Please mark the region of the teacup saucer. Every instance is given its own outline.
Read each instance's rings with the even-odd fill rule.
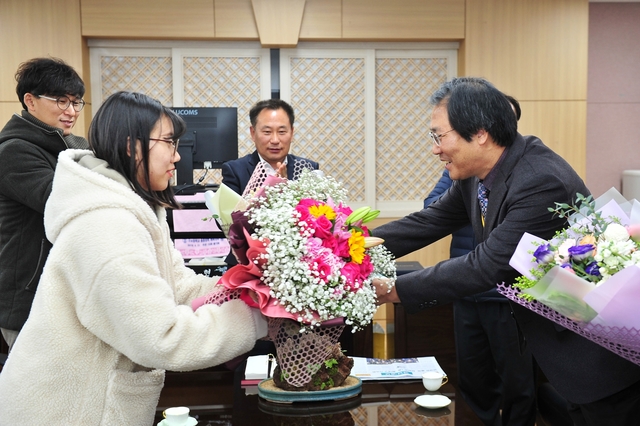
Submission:
[[[415,398],[414,401],[419,406],[429,409],[435,409],[444,407],[450,405],[451,401],[447,396],[441,395],[421,395]]]
[[[198,421],[198,420],[193,417],[189,417],[187,421],[180,426],[193,426],[197,425]],[[168,424],[164,418],[163,420],[158,423],[157,426],[168,426]]]

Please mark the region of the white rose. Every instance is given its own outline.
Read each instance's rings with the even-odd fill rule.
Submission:
[[[624,242],[629,239],[629,235],[627,229],[623,226],[619,224],[613,223],[609,224],[603,234],[604,239],[609,241],[620,242]]]
[[[568,239],[563,242],[559,246],[555,255],[555,260],[557,264],[561,265],[569,261],[569,256],[568,249],[576,245],[576,239]]]

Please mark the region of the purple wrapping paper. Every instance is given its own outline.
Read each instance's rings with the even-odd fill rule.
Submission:
[[[603,326],[598,324],[584,323],[580,323],[572,320],[566,317],[537,301],[529,302],[519,296],[520,290],[503,283],[497,285],[498,291],[512,301],[590,340],[600,345],[622,357],[640,366],[640,330],[634,328]]]

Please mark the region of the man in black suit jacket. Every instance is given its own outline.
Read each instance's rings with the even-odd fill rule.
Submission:
[[[269,99],[258,102],[250,109],[250,133],[256,147],[254,152],[238,159],[224,163],[222,167],[222,182],[229,188],[242,195],[257,165],[261,162],[269,174],[275,174],[280,165],[286,165],[288,179],[295,179],[304,168],[317,170],[319,167],[318,163],[307,159],[289,154],[290,147],[294,132],[294,112],[292,107],[284,101],[279,99]]]
[[[374,280],[380,303],[401,302],[410,313],[447,303],[459,298],[487,290],[502,282],[511,284],[519,274],[509,266],[509,261],[524,231],[547,240],[567,225],[566,221],[547,210],[556,202],[573,204],[577,193],[588,195],[588,190],[582,180],[566,161],[549,149],[537,137],[518,135],[516,119],[508,101],[492,84],[480,78],[458,78],[444,84],[430,99],[434,107],[431,118],[432,152],[440,157],[454,182],[449,190],[427,208],[375,229],[373,234],[384,239],[386,247],[398,258],[430,244],[470,223],[473,227],[478,246],[467,255],[443,261],[431,267],[398,277],[395,287],[389,290],[385,279]],[[640,367],[586,339],[517,304],[511,304],[522,335],[544,374],[561,395],[572,404],[572,416],[577,425],[636,425],[640,416]],[[487,211],[483,218],[478,200],[479,181],[489,190]]]

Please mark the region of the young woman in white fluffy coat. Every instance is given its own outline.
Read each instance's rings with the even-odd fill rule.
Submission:
[[[193,312],[188,302],[214,290],[217,279],[198,275],[186,267],[180,254],[173,246],[166,221],[165,207],[178,207],[169,184],[179,157],[176,148],[178,138],[185,130],[184,122],[169,109],[145,95],[121,91],[108,98],[97,112],[89,131],[90,150],[69,150],[61,152],[44,218],[47,238],[53,243],[29,317],[16,342],[0,375],[0,425],[152,425],[166,370],[187,371],[218,365],[252,349],[256,340],[267,335],[266,321],[258,311],[235,299],[220,306],[206,305]]]

